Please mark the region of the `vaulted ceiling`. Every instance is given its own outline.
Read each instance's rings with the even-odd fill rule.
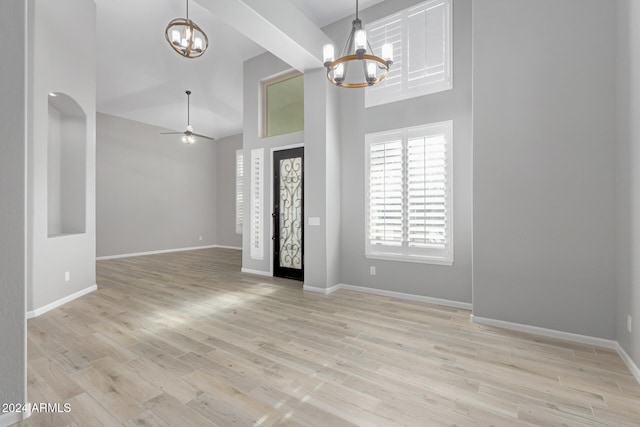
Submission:
[[[164,29],[171,19],[185,16],[185,0],[95,0],[97,7],[97,26],[98,54],[97,85],[98,111],[104,113],[179,131],[186,127],[186,90],[191,90],[191,122],[196,132],[218,138],[242,132],[243,62],[269,49],[296,68],[305,69],[320,66],[319,59],[324,35],[318,28],[355,13],[355,1],[349,0],[190,0],[190,17],[209,35],[210,47],[203,57],[196,59],[185,59],[173,52],[164,39]],[[360,8],[364,9],[383,0],[360,0]]]

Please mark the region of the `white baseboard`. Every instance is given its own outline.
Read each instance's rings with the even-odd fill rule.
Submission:
[[[153,255],[160,254],[178,252],[197,250],[204,249],[216,248],[221,246],[209,245],[205,246],[182,248],[170,249],[153,251],[133,253],[115,255],[98,257],[95,259],[98,261],[116,259],[133,257]]]
[[[408,300],[424,302],[433,304],[468,310],[472,310],[472,304],[430,297],[392,291],[378,289],[344,284],[338,284],[328,288],[322,288],[304,285],[303,289],[307,291],[321,293],[327,295],[341,289],[364,293],[390,297]]]
[[[583,344],[601,347],[616,350],[636,380],[640,385],[640,369],[617,341],[560,331],[522,324],[480,317],[471,314],[470,318],[473,323],[485,325],[548,337],[552,338],[565,340]]]
[[[340,289],[349,290],[359,292],[377,295],[422,302],[438,305],[462,309],[468,310],[472,310],[472,303],[467,303],[437,298],[404,293],[373,288],[357,286],[345,284],[339,284]]]
[[[470,317],[473,323],[496,327],[506,329],[527,333],[539,335],[551,338],[560,339],[595,346],[618,350],[617,349],[619,346],[617,341],[566,332],[539,327],[488,318],[479,317],[472,314]]]
[[[324,294],[324,295],[328,295],[342,288],[340,284],[332,286],[333,287],[328,288],[324,288],[316,287],[308,285],[304,284],[306,285],[303,285],[303,290],[306,291]]]
[[[241,250],[243,249],[240,247],[228,246],[220,245],[216,245],[213,247],[223,249]]]
[[[255,275],[266,276],[272,277],[272,274],[269,272],[262,271],[258,270],[254,270],[246,268],[242,268],[241,271],[242,273],[246,273]]]
[[[634,362],[628,354],[620,344],[616,341],[616,349],[627,366],[639,384],[640,384],[640,369]]]
[[[0,414],[0,427],[6,427],[24,420],[28,418],[32,414],[28,413],[13,412],[9,413]]]
[[[27,319],[35,318],[49,311],[59,307],[80,297],[97,290],[97,284],[89,287],[51,303],[39,308],[32,311],[27,311]]]

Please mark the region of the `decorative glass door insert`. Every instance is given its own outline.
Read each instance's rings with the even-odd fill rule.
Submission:
[[[304,152],[302,147],[288,150],[279,151],[274,153],[274,208],[273,216],[274,220],[274,276],[303,280],[304,258],[304,241],[303,237],[304,221]]]

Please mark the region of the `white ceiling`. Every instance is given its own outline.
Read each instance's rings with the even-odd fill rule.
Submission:
[[[97,110],[101,112],[182,132],[186,126],[186,90],[191,90],[191,122],[196,132],[218,138],[242,132],[242,69],[244,61],[261,53],[264,49],[237,31],[233,25],[222,21],[194,1],[190,1],[190,16],[208,35],[211,44],[205,55],[197,59],[182,58],[170,48],[164,38],[164,29],[171,19],[185,16],[185,2],[178,0],[95,0],[97,7]],[[289,0],[319,27],[355,13],[355,2],[351,0]],[[364,9],[383,0],[360,0],[360,8]]]
[[[355,16],[356,0],[290,0],[290,2],[306,15],[310,20],[320,27],[323,27],[338,20],[351,15]],[[361,11],[385,0],[359,0],[359,7]],[[348,32],[351,28],[346,28],[344,32]]]

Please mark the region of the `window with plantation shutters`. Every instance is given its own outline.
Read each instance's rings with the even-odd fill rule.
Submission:
[[[264,149],[255,149],[251,151],[250,178],[250,193],[251,197],[250,210],[250,255],[252,259],[262,260],[264,256],[263,251],[263,182],[262,173],[263,175]]]
[[[236,211],[235,212],[236,234],[243,234],[243,178],[244,173],[243,166],[243,150],[236,150],[236,186],[235,191],[236,195],[235,202],[236,202],[235,207]]]
[[[392,133],[384,135],[379,135],[379,140],[370,145],[369,174],[370,197],[369,208],[369,239],[371,245],[398,247],[402,245],[403,207],[403,160],[401,135]]]
[[[452,69],[452,24],[452,0],[429,0],[371,23],[366,26],[370,43],[374,51],[380,53],[384,43],[394,43],[394,62],[386,79],[381,83],[366,89],[364,106],[368,107],[443,91],[453,88]]]
[[[366,211],[366,257],[450,265],[453,261],[452,180],[452,121],[366,135],[366,178],[368,187]]]

